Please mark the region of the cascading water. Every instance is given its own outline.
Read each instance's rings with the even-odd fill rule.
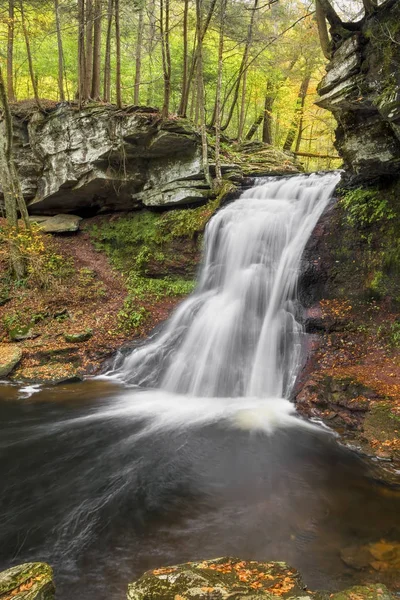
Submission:
[[[135,350],[111,376],[143,388],[154,388],[172,395],[203,399],[203,409],[205,398],[231,399],[230,408],[239,404],[232,399],[288,398],[299,369],[302,326],[297,318],[299,310],[296,291],[301,256],[307,241],[340,178],[339,173],[330,174],[261,179],[255,187],[243,193],[240,199],[218,212],[209,223],[205,236],[204,260],[195,292],[181,304],[166,325],[164,331],[151,342]],[[174,397],[175,407],[184,400]],[[151,401],[146,408],[151,411]]]

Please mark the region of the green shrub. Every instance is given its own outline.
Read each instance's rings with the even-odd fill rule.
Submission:
[[[382,193],[377,190],[358,188],[349,191],[342,197],[341,202],[347,214],[347,220],[350,225],[364,227],[373,224],[391,220],[397,216],[390,206],[387,198]]]

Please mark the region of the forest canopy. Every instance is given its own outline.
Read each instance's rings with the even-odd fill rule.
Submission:
[[[219,123],[222,132],[231,138],[261,140],[286,150],[309,152],[330,156],[336,154],[333,145],[335,123],[331,114],[314,105],[317,85],[324,72],[326,59],[320,45],[314,1],[298,0],[1,0],[0,7],[1,63],[7,78],[7,92],[10,103],[34,98],[39,106],[49,100],[84,103],[95,101],[158,107],[165,114],[184,116],[199,124],[203,121],[211,131]],[[352,19],[362,10],[362,4],[344,1],[339,3],[344,17]],[[312,168],[325,165],[326,161],[314,161]],[[201,82],[198,76],[201,61]]]

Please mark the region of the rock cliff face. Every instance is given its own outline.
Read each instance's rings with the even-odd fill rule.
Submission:
[[[352,33],[338,47],[319,87],[320,100],[316,103],[333,113],[338,123],[336,134],[336,147],[342,156],[354,182],[365,182],[383,176],[400,175],[400,2],[392,2],[365,21],[360,31]]]
[[[130,210],[143,206],[171,206],[205,202],[212,194],[205,180],[201,164],[201,145],[198,133],[187,121],[180,119],[162,120],[156,109],[128,107],[121,111],[112,106],[98,105],[79,110],[73,106],[52,107],[46,115],[36,112],[27,117],[17,105],[14,112],[14,147],[15,159],[20,175],[24,194],[32,214],[55,214],[89,209],[94,211]],[[225,178],[239,182],[245,172],[258,172],[261,161],[265,172],[280,174],[298,172],[299,168],[286,154],[262,144],[262,149],[250,147],[252,154],[247,157],[248,148],[244,150],[245,162],[250,164],[256,154],[256,166],[248,170],[241,164],[224,164],[221,169]]]
[[[138,112],[129,110],[119,111],[113,107],[99,106],[79,111],[71,107],[61,107],[45,116],[35,112],[27,121],[15,116],[15,159],[22,179],[23,191],[33,213],[47,213],[66,212],[80,208],[129,210],[140,204],[149,205],[169,205],[206,200],[210,192],[201,173],[199,142],[197,134],[186,122],[172,120],[161,122],[157,113]]]

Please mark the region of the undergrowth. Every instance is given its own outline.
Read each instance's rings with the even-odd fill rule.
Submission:
[[[89,233],[96,248],[106,253],[114,266],[124,274],[128,292],[123,309],[119,314],[121,328],[128,330],[135,329],[145,324],[150,315],[148,306],[167,297],[180,297],[188,294],[194,289],[192,256],[196,254],[205,226],[219,205],[219,198],[199,208],[171,210],[160,214],[144,210],[125,216],[113,221],[92,226]],[[176,242],[183,239],[188,256],[182,256],[180,247]],[[166,274],[174,271],[177,264],[176,275]]]

